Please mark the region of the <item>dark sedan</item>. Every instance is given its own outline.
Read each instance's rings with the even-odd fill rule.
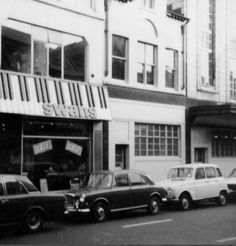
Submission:
[[[27,230],[31,232],[35,232],[41,229],[44,221],[50,221],[59,219],[63,218],[64,212],[64,208],[65,196],[62,194],[46,194],[40,193],[27,177],[18,175],[8,175],[0,174],[0,226],[4,226],[18,224],[23,224]]]
[[[156,215],[159,212],[161,203],[166,200],[167,193],[163,188],[155,186],[154,182],[144,173],[127,170],[123,170],[119,171],[100,171],[92,173],[85,179],[83,187],[77,190],[72,190],[66,194],[65,209],[65,214],[82,213],[90,213],[98,223],[105,220],[110,212],[147,208],[150,214]]]

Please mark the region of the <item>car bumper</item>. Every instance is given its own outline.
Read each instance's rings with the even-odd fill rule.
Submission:
[[[75,213],[90,213],[90,209],[88,208],[79,209],[78,207],[78,209],[74,208],[67,208],[64,212],[65,215],[67,215]]]

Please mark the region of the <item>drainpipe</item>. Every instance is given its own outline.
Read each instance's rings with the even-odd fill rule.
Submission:
[[[184,23],[185,24],[181,25],[182,43],[182,47],[183,61],[183,81],[182,88],[180,89],[184,90],[185,88],[186,95],[185,95],[187,99],[187,96],[187,65],[187,31],[186,27],[190,20],[187,18],[186,18]]]
[[[105,17],[105,74],[104,74],[106,78],[108,76],[110,71],[109,70],[109,31],[110,15],[109,10],[111,2],[111,0],[104,0]]]

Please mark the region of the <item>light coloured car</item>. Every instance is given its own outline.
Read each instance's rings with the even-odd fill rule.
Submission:
[[[191,164],[181,165],[171,168],[169,171],[167,178],[161,185],[167,190],[168,194],[167,198],[169,202],[177,202],[182,210],[188,210],[192,204],[194,202],[207,199],[212,199],[222,206],[226,205],[227,199],[228,190],[226,181],[223,177],[219,167],[213,164],[199,163]]]
[[[236,195],[236,168],[234,168],[231,172],[227,179],[226,180],[228,186],[228,190],[230,195]]]

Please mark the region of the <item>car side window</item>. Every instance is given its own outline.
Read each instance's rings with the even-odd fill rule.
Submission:
[[[195,179],[204,179],[205,177],[205,175],[204,168],[197,168],[196,171],[195,175]]]
[[[128,175],[126,174],[117,174],[115,177],[115,181],[114,186],[117,187],[122,187],[129,186],[129,184]]]
[[[11,177],[4,177],[6,186],[7,194],[8,195],[13,195],[26,194],[27,192],[24,186],[18,181],[15,178]]]
[[[205,168],[206,172],[207,178],[215,178],[216,177],[215,168],[213,167],[207,167]]]
[[[216,168],[216,177],[222,177],[222,174],[219,168]]]
[[[130,175],[129,173],[130,179],[132,186],[141,185],[145,185],[147,184],[143,177],[138,174],[135,174],[131,173]]]

